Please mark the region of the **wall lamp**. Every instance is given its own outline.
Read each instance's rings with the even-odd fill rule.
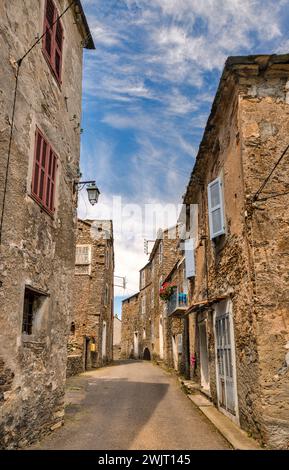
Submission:
[[[81,182],[75,182],[75,191],[80,191],[85,187],[86,187],[89,201],[92,206],[93,206],[98,203],[100,192],[95,181],[85,181]]]

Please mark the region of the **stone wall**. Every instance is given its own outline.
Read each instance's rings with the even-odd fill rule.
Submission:
[[[190,352],[196,356],[196,365],[190,373],[195,380],[200,380],[200,355],[198,323],[202,315],[206,323],[209,366],[210,393],[213,401],[218,405],[214,321],[219,300],[222,296],[230,299],[234,338],[233,353],[236,357],[236,374],[237,400],[236,415],[230,417],[269,447],[287,448],[288,442],[288,402],[285,398],[288,385],[286,354],[288,342],[288,248],[288,195],[256,203],[251,200],[287,144],[288,124],[287,86],[289,71],[286,55],[231,59],[227,62],[200,148],[193,174],[185,199],[186,204],[199,204],[198,238],[195,251],[196,275],[190,285],[190,303],[195,305],[213,299],[216,303],[211,302],[211,307],[197,307],[190,315]],[[209,182],[222,175],[226,226],[226,234],[212,241],[209,236],[207,189]],[[263,193],[268,195],[287,190],[284,175],[288,170],[288,158],[275,172]],[[196,177],[201,184],[196,184]]]
[[[139,293],[138,293],[125,300],[122,303],[122,314],[121,337],[121,358],[126,359],[130,359],[137,358],[140,356],[135,357],[134,350],[134,333],[137,332],[139,333],[141,330],[139,308],[140,310],[139,297]]]
[[[113,316],[114,278],[114,253],[112,221],[88,221],[78,220],[77,246],[85,245],[91,248],[91,261],[90,266],[85,266],[86,274],[81,273],[83,266],[76,266],[73,285],[73,312],[71,320],[70,334],[68,344],[68,350],[69,362],[77,354],[83,356],[83,370],[102,366],[112,360],[113,350]],[[103,338],[104,330],[104,321],[106,325],[106,338]],[[110,234],[108,238],[106,237],[107,229]],[[74,369],[78,374],[78,368]]]
[[[73,193],[74,181],[79,175],[80,129],[77,124],[81,119],[82,70],[82,50],[81,43],[83,36],[77,26],[74,11],[70,10],[63,18],[64,42],[61,88],[56,81],[43,55],[40,43],[24,60],[20,69],[15,115],[15,122],[8,176],[0,252],[0,333],[1,407],[0,440],[2,448],[12,448],[23,447],[63,423],[65,373],[66,369],[66,346],[70,312],[74,261],[76,197]],[[12,2],[5,0],[0,4],[0,54],[2,71],[0,78],[0,203],[2,207],[15,82],[16,62],[43,32],[44,0],[38,1]],[[36,125],[40,128],[58,155],[58,161],[54,215],[49,215],[30,197],[35,144]],[[22,335],[24,292],[27,285],[44,294],[42,306],[34,317],[32,335]],[[61,12],[68,2],[64,0],[55,2]]]

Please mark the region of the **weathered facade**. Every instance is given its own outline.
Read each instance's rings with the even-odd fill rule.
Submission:
[[[167,335],[167,326],[166,303],[160,299],[159,293],[163,280],[174,264],[176,253],[176,249],[178,242],[178,233],[176,227],[162,231],[155,242],[147,264],[140,272],[140,289],[139,293],[132,297],[123,301],[122,321],[122,357],[128,357],[142,358],[147,360],[154,359],[163,361],[167,361],[168,352]]]
[[[94,48],[80,2],[76,2],[53,27],[57,17],[69,4],[69,0],[48,0],[17,2],[5,0],[0,3],[0,51],[1,63],[0,86],[0,211],[1,220],[0,275],[0,448],[23,447],[62,424],[64,412],[64,390],[66,370],[66,347],[71,304],[75,249],[76,196],[73,183],[79,178],[80,130],[82,83],[82,66],[83,46]],[[48,33],[18,65],[17,75],[17,62],[44,31]],[[13,132],[10,148],[10,141],[14,96],[16,96]],[[16,75],[18,88],[15,95]]]
[[[273,448],[287,448],[289,433],[288,369],[289,307],[288,271],[289,253],[288,223],[289,219],[288,173],[289,163],[288,153],[279,159],[288,145],[289,117],[289,56],[274,56],[229,57],[226,64],[184,200],[186,205],[197,204],[199,208],[198,227],[187,226],[194,239],[194,250],[185,255],[194,259],[195,271],[191,276],[188,311],[190,326],[191,377],[200,383],[201,388],[226,415],[266,445]]]
[[[122,314],[121,337],[121,359],[139,359],[139,346],[138,348],[139,340],[140,322],[139,307],[140,309],[139,298],[139,292],[122,301]]]
[[[75,271],[73,286],[73,313],[71,318],[70,333],[68,344],[68,357],[67,376],[73,375],[83,371],[102,366],[112,361],[113,353],[113,311],[114,289],[114,250],[112,221],[92,220],[79,220],[77,233]]]

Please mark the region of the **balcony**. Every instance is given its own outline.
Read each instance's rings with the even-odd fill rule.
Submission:
[[[188,298],[187,294],[183,293],[181,293],[177,290],[175,290],[175,291],[171,296],[167,304],[167,308],[168,316],[180,316],[185,312],[186,312],[188,305]]]

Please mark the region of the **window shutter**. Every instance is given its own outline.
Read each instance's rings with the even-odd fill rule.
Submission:
[[[194,243],[194,239],[187,239],[189,240],[185,240],[185,260],[186,274],[186,278],[190,278],[195,276],[195,254]]]
[[[53,55],[53,47],[54,37],[53,39],[54,34],[52,26],[55,20],[56,9],[52,0],[47,0],[46,3],[45,20],[44,24],[44,28],[46,32],[44,39],[44,47],[50,59],[52,59]]]
[[[76,265],[86,265],[90,264],[91,254],[91,247],[87,245],[88,246],[82,245],[78,245],[76,248]]]
[[[57,157],[49,144],[38,129],[36,131],[35,151],[32,182],[32,193],[40,204],[44,208],[52,214],[54,210],[54,199],[56,179],[57,161]]]
[[[55,43],[54,41],[55,49],[55,71],[58,79],[60,80],[61,78],[61,74],[62,56],[63,36],[63,28],[59,20],[56,25],[55,38]]]
[[[57,22],[58,13],[53,0],[46,0],[45,16],[44,21],[44,30],[45,34],[43,38],[43,48],[46,54],[51,67],[56,77],[59,82],[61,81],[62,57],[63,47],[63,27],[60,19]]]
[[[225,233],[224,205],[223,200],[222,181],[220,177],[218,177],[208,185],[208,204],[209,218],[210,234],[210,238],[213,239]]]

